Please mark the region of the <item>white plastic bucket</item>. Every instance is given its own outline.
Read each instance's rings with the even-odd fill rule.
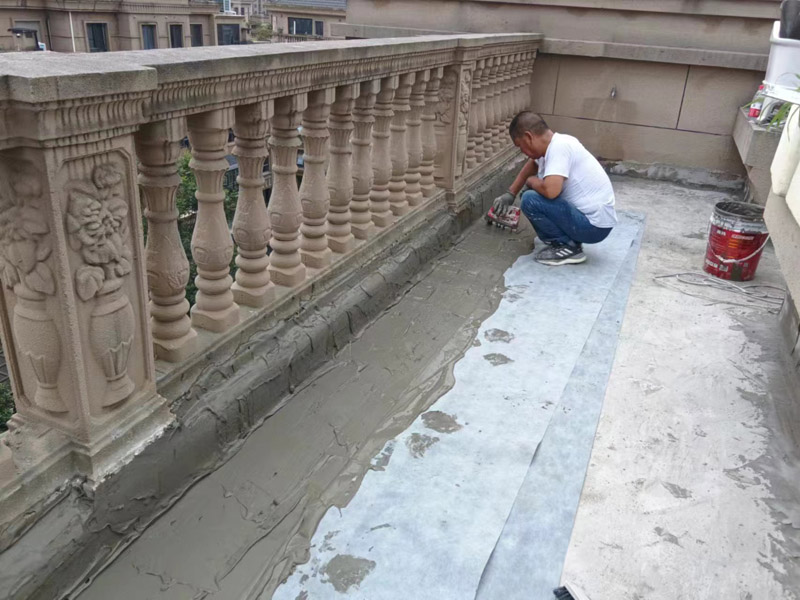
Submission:
[[[786,88],[794,92],[800,85],[798,77],[800,73],[800,40],[780,38],[780,21],[775,21],[770,38],[770,50],[765,80],[770,86]]]

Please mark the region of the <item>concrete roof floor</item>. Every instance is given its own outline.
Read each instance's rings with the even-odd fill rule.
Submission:
[[[414,565],[414,557],[425,556],[425,543],[394,557],[394,567],[449,572],[484,551],[476,572],[457,579],[486,579],[486,561],[505,561],[498,535],[514,555],[506,562],[535,568],[544,547],[549,561],[539,588],[527,584],[525,568],[511,573],[505,598],[549,599],[546,587],[564,578],[579,584],[592,600],[648,599],[653,600],[796,598],[800,585],[800,471],[797,458],[800,439],[800,386],[786,364],[776,316],[767,310],[708,301],[656,283],[654,276],[700,270],[708,220],[715,202],[731,198],[726,192],[689,189],[668,183],[620,178],[614,180],[619,209],[647,216],[623,319],[610,315],[606,338],[619,339],[597,351],[608,370],[588,373],[576,390],[599,389],[597,435],[583,440],[587,457],[580,469],[577,491],[588,468],[580,499],[555,522],[559,545],[529,531],[537,516],[528,514],[516,531],[507,532],[525,488],[521,478],[546,456],[547,435],[566,400],[553,397],[534,407],[548,418],[525,418],[516,438],[488,435],[484,445],[529,462],[487,470],[463,464],[445,452],[450,440],[478,425],[490,433],[491,423],[468,417],[469,406],[447,412],[444,403],[459,389],[457,360],[510,340],[507,331],[485,326],[502,313],[503,302],[524,302],[536,289],[508,286],[510,269],[525,265],[533,236],[527,225],[517,235],[476,225],[455,248],[426,269],[412,289],[247,439],[235,457],[192,489],[110,565],[79,598],[83,600],[215,598],[269,598],[295,562],[310,560],[275,594],[275,598],[424,598],[426,593],[408,595],[411,584],[370,593],[381,572],[377,554],[352,556],[358,535],[331,527],[326,520],[344,518],[372,502],[377,514],[366,531],[390,535],[401,516],[389,511],[403,502],[399,489],[380,483],[406,461],[410,475],[425,461],[452,461],[451,475],[435,477],[460,487],[500,474],[500,495],[483,504],[477,495],[472,519],[487,527],[499,516],[497,531],[468,538],[460,528],[451,534],[467,557],[440,555],[441,565]],[[542,332],[525,338],[518,351],[538,351],[542,361],[559,359]],[[492,388],[493,370],[510,359],[494,352],[485,357],[475,387]],[[756,281],[783,285],[775,258],[768,246]],[[584,319],[577,304],[568,319],[554,321],[555,334],[568,338]],[[677,285],[688,292],[736,302],[741,300],[716,291]],[[431,593],[430,598],[501,598],[476,589],[468,595]],[[558,378],[556,364],[551,372],[531,377],[534,390],[546,387],[545,378]],[[486,415],[517,414],[486,400]],[[557,272],[563,282],[588,267],[577,265]],[[589,264],[603,265],[603,245],[592,248]],[[628,281],[611,278],[606,289],[627,291]],[[574,380],[577,352],[565,373]],[[556,293],[552,304],[570,304]],[[379,508],[388,493],[393,506]]]

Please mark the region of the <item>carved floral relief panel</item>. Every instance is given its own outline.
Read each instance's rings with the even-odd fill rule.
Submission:
[[[57,290],[52,264],[53,237],[47,213],[40,175],[27,161],[3,160],[3,167],[0,171],[0,278],[2,282],[4,303],[10,323],[6,320],[6,340],[12,347],[6,349],[6,358],[16,385],[15,391],[18,412],[24,413],[28,410],[41,410],[58,419],[69,410],[59,391],[58,381],[62,364],[62,337],[54,319],[50,304]]]
[[[144,383],[151,359],[144,351],[150,352],[143,292],[142,249],[138,201],[130,172],[130,153],[118,151],[98,156],[88,157],[66,163],[62,169],[67,180],[65,186],[64,227],[70,251],[71,278],[74,287],[92,415],[103,415],[102,410],[120,406]]]

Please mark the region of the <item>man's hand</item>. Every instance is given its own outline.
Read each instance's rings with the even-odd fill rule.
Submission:
[[[513,204],[515,200],[515,196],[509,192],[505,192],[505,193],[495,199],[493,203],[493,208],[495,216],[503,216],[507,213],[509,209]]]

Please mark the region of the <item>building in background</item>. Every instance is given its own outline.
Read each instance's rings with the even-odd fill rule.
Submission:
[[[346,17],[347,0],[262,0],[262,7],[269,15],[274,33],[292,36],[311,36],[325,38],[332,37],[331,24],[344,22]]]
[[[222,13],[222,4],[214,0],[152,0],[146,4],[126,1],[98,2],[79,0],[66,6],[56,0],[42,0],[34,6],[23,7],[17,0],[0,0],[0,51],[13,51],[27,49],[31,44],[20,45],[19,30],[35,31],[39,42],[49,50],[60,52],[96,52],[232,44],[246,42],[245,18],[232,12]]]

